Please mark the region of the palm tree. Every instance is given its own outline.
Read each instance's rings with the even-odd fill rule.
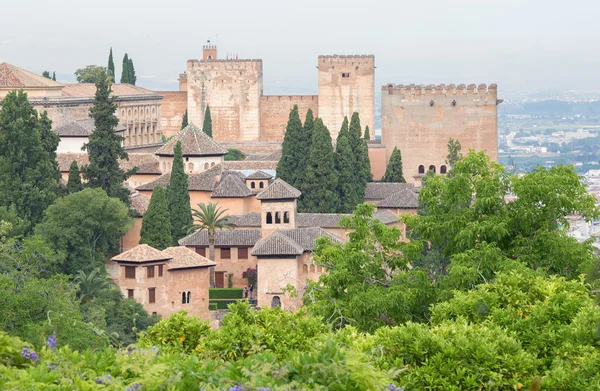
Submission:
[[[108,277],[106,271],[100,268],[92,270],[88,275],[83,271],[81,269],[73,281],[79,285],[79,296],[82,303],[91,301],[95,298],[102,292],[106,290],[111,289],[116,286],[112,279]]]
[[[214,262],[215,258],[215,233],[217,229],[226,229],[231,230],[229,215],[224,214],[229,210],[227,209],[222,209],[214,203],[210,203],[206,204],[202,203],[197,203],[199,209],[192,209],[192,213],[195,223],[189,227],[188,232],[191,233],[198,230],[205,230],[208,232],[209,244],[209,259]],[[214,267],[210,267],[210,286],[213,287],[215,282],[214,275]]]

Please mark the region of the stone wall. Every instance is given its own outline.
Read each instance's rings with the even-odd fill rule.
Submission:
[[[187,91],[160,91],[159,94],[164,96],[161,107],[161,115],[160,120],[163,134],[168,138],[180,131],[184,114],[187,108]],[[200,128],[203,124],[197,124]]]
[[[373,181],[380,181],[385,173],[387,166],[387,154],[386,147],[380,143],[371,142],[368,143],[368,152],[371,168],[371,173],[373,177]]]
[[[285,130],[288,122],[290,111],[293,109],[294,105],[298,105],[301,121],[304,122],[308,109],[312,109],[314,117],[318,117],[318,96],[265,96],[261,97],[260,105],[261,121],[261,135],[260,137],[262,141],[277,142],[282,142],[285,134]]]
[[[478,86],[472,85],[409,86],[390,84],[382,87],[382,143],[386,146],[388,159],[395,145],[401,150],[405,180],[410,183],[419,183],[422,176],[418,167],[423,166],[421,170],[427,172],[430,166],[440,173],[441,166],[445,164],[447,153],[447,143],[450,138],[457,139],[461,144],[463,153],[467,153],[470,147],[478,151],[486,150],[491,159],[498,160],[497,115],[497,88],[494,83],[488,87],[484,84]]]
[[[335,140],[345,116],[351,117],[354,111],[359,112],[363,129],[367,124],[373,133],[374,129],[374,55],[358,55],[342,56],[335,55],[331,56],[318,56],[318,108],[319,116],[330,131],[332,139]]]
[[[260,100],[263,91],[262,74],[262,60],[216,60],[208,61],[188,60],[187,64],[188,112],[188,120],[202,127],[206,105],[210,105],[212,122],[213,138],[216,142],[227,141],[231,142],[244,141],[260,141]]]

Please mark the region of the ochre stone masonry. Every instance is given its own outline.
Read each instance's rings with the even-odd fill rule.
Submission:
[[[382,144],[386,146],[388,159],[395,146],[401,149],[404,175],[408,183],[418,183],[423,175],[430,169],[441,175],[450,168],[444,163],[448,153],[447,144],[450,137],[461,142],[463,155],[471,148],[477,151],[485,150],[490,158],[496,161],[498,157],[497,116],[497,87],[493,83],[489,87],[484,84],[476,85],[449,85],[427,86],[413,85],[407,86],[390,84],[382,87]]]
[[[300,118],[303,123],[305,119],[308,109],[312,109],[314,118],[318,116],[318,96],[311,95],[307,96],[263,96],[260,101],[261,125],[261,141],[270,142],[282,142],[283,140],[290,112],[293,109],[294,105],[298,105]]]

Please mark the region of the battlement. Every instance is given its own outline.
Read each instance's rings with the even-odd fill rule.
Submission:
[[[287,95],[283,96],[275,95],[265,95],[260,99],[263,99],[267,101],[279,101],[283,100],[290,101],[317,101],[319,96],[315,95]]]
[[[399,94],[397,95],[424,96],[473,95],[491,95],[496,96],[497,92],[497,84],[492,84],[488,85],[484,84],[477,85],[473,84],[466,85],[462,84],[457,85],[453,84],[445,85],[446,84],[435,85],[417,85],[413,84],[407,85],[397,85],[392,83],[382,86],[382,93],[387,93],[389,95]]]
[[[335,54],[331,55],[319,55],[318,58],[321,59],[346,59],[351,58],[349,59],[360,58],[370,58],[374,59],[375,55],[340,55]]]
[[[243,63],[247,62],[252,63],[262,63],[263,59],[215,59],[210,61],[210,64],[229,63]],[[206,63],[207,61],[200,60],[196,59],[191,59],[187,61],[189,62],[187,63]]]
[[[215,45],[203,45],[203,50],[216,50],[217,48],[217,46]]]

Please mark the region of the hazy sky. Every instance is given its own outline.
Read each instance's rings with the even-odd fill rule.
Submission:
[[[499,83],[499,93],[533,89],[600,88],[600,2],[592,0],[546,1],[508,0],[386,0],[346,1],[234,0],[194,1],[172,0],[53,0],[0,0],[0,60],[40,73],[44,70],[56,71],[60,81],[72,80],[75,69],[91,64],[106,65],[109,49],[112,45],[119,77],[123,54],[127,52],[134,60],[139,85],[155,89],[177,89],[177,75],[185,70],[186,59],[201,58],[202,46],[209,38],[216,44],[218,33],[219,58],[229,53],[238,53],[240,58],[263,58],[265,94],[317,93],[316,57],[321,54],[374,54],[376,58],[376,89],[387,82],[404,83]]]

